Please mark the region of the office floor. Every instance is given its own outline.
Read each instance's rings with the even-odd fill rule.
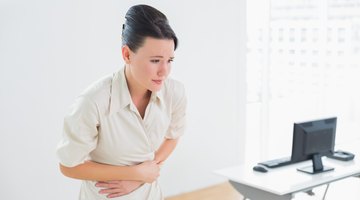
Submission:
[[[183,194],[172,197],[167,198],[164,200],[241,200],[243,199],[241,195],[227,182],[220,184],[206,188],[202,189],[196,191]]]
[[[227,182],[220,184],[206,188],[176,196],[166,198],[166,200],[243,200],[243,197]],[[353,177],[353,178],[349,178],[335,182],[330,185],[325,199],[328,200],[337,200],[341,199],[352,200],[360,200],[360,177]],[[327,186],[319,186],[321,187],[314,188],[313,191],[316,195],[310,196],[305,193],[300,193],[296,194],[294,200],[321,200],[323,196]]]

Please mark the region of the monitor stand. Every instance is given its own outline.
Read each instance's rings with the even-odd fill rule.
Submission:
[[[320,154],[314,154],[312,157],[312,161],[313,165],[312,166],[302,167],[304,168],[299,168],[296,170],[303,172],[311,174],[315,174],[324,172],[334,170],[334,168],[323,166],[321,156]]]

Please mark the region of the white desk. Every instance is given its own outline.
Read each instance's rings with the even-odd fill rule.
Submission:
[[[312,175],[297,171],[296,168],[311,165],[312,161],[307,161],[287,166],[271,169],[266,173],[256,172],[252,170],[253,165],[240,165],[215,171],[215,173],[226,177],[237,191],[239,191],[243,196],[252,200],[288,200],[292,199],[294,194],[303,191],[307,191],[315,187],[326,184],[346,178],[360,175],[360,160],[355,156],[354,160],[345,162],[343,161],[339,161],[323,157],[323,163],[324,165],[336,168],[332,171]]]

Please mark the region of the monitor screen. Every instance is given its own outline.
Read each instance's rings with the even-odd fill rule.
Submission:
[[[321,156],[332,154],[334,150],[335,140],[336,127],[337,117],[332,117],[334,118],[329,118],[298,123],[294,123],[293,138],[293,145],[291,161],[293,163],[299,162],[307,160],[312,159],[313,163],[313,166],[307,168],[305,172],[311,173],[315,173],[322,172],[325,170],[331,170],[331,168],[323,168],[321,160]]]

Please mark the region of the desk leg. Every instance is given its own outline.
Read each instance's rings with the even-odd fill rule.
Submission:
[[[248,198],[252,200],[290,200],[292,199],[292,195],[291,194],[283,195],[282,196],[278,195],[268,192],[258,189],[239,183],[231,181],[229,181],[233,187],[247,199]]]

